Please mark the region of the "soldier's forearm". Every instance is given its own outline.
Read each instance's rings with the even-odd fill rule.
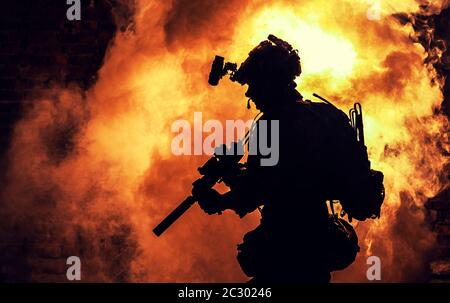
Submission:
[[[226,209],[232,210],[242,218],[247,214],[255,210],[261,204],[256,202],[255,197],[249,197],[246,195],[240,195],[239,192],[229,191],[222,196],[222,204],[223,210],[228,210]]]

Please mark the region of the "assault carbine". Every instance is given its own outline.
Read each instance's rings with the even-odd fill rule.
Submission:
[[[202,166],[198,170],[202,177],[201,177],[192,183],[192,187],[196,189],[193,193],[212,188],[218,182],[223,182],[228,185],[232,184],[232,180],[237,176],[244,165],[239,163],[243,156],[243,154],[238,151],[238,143],[233,143],[234,147],[234,150],[230,149],[228,151],[233,151],[228,153],[225,145],[224,145],[218,150],[223,152],[217,152]],[[158,237],[163,233],[193,205],[197,202],[198,198],[194,195],[190,195],[182,202],[164,219],[152,230]]]

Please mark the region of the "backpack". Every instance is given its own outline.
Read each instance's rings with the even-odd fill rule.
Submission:
[[[359,103],[355,103],[353,108],[349,112],[349,116],[325,99],[315,94],[314,95],[326,103],[321,103],[309,101],[307,105],[311,111],[315,113],[326,127],[330,137],[333,141],[332,145],[334,149],[332,153],[333,170],[327,171],[332,176],[327,176],[330,185],[327,189],[326,195],[327,201],[339,200],[343,210],[342,215],[347,214],[350,221],[354,218],[361,221],[370,218],[374,219],[380,217],[380,211],[385,195],[383,182],[384,176],[382,172],[371,169],[367,151],[364,141],[364,137],[362,113],[362,108]]]

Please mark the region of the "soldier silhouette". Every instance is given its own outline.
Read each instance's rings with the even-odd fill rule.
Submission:
[[[378,217],[384,197],[383,174],[371,169],[363,139],[358,141],[357,130],[348,116],[328,102],[312,102],[304,99],[296,89],[295,78],[301,74],[300,56],[287,42],[271,35],[249,53],[249,57],[240,66],[230,63],[223,65],[223,58],[216,56],[210,76],[210,84],[216,85],[221,77],[231,71],[231,80],[249,86],[246,95],[263,114],[256,124],[257,129],[260,121],[279,120],[279,161],[273,166],[261,166],[262,154],[248,155],[246,164],[232,178],[234,182],[228,182],[231,191],[221,194],[211,188],[194,188],[193,193],[202,209],[209,214],[216,214],[228,209],[233,210],[241,217],[259,208],[261,212],[260,225],[254,230],[247,233],[238,247],[237,257],[243,271],[254,282],[330,282],[330,272],[345,268],[353,262],[359,249],[356,233],[350,223],[328,210],[327,200],[333,209],[333,200],[339,200],[351,221],[351,217],[361,220]],[[262,132],[256,132],[257,140],[262,136]]]

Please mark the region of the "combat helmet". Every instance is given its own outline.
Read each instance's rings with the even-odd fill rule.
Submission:
[[[231,75],[231,80],[239,82],[241,85],[259,82],[264,82],[282,86],[291,84],[297,76],[301,75],[301,68],[300,57],[295,49],[287,42],[273,35],[269,35],[267,40],[263,41],[250,52],[247,59],[242,63],[237,71]]]

